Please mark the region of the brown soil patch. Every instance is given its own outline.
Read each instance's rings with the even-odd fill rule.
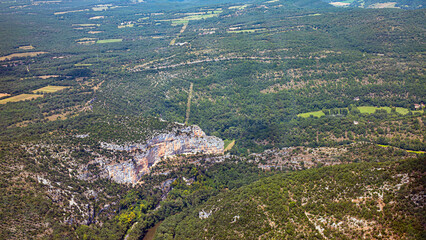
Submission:
[[[61,76],[59,75],[44,75],[43,76],[39,76],[37,77],[41,79],[56,78]]]
[[[0,61],[2,61],[9,60],[13,58],[24,57],[34,57],[42,54],[46,54],[48,52],[29,52],[25,53],[17,53],[11,54],[1,57],[0,56]]]

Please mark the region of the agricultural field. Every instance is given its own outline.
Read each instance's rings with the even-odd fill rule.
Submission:
[[[32,100],[41,97],[43,97],[43,95],[31,94],[21,94],[19,95],[0,100],[0,104],[5,104],[9,102],[17,102],[27,100]]]
[[[63,90],[69,88],[68,86],[48,86],[32,91],[34,93],[52,93]]]
[[[311,116],[316,117],[320,117],[325,116],[324,112],[322,111],[314,111],[312,112],[302,113],[297,115],[298,117],[307,118]]]
[[[106,39],[102,40],[98,40],[96,43],[100,44],[109,43],[113,43],[122,42],[123,39]]]
[[[360,113],[365,114],[372,114],[376,112],[378,110],[386,110],[387,114],[392,112],[392,108],[390,107],[384,107],[364,106],[358,106],[360,107],[356,107],[359,111]],[[298,117],[307,118],[311,116],[318,117],[325,116],[325,113],[322,111],[312,111],[314,112],[310,112],[302,113],[297,115]],[[399,107],[395,107],[395,112],[404,115],[409,114],[410,110],[406,108]],[[423,110],[417,110],[415,111],[411,111],[413,113],[418,113],[420,114],[424,112]],[[341,109],[350,110],[347,108],[343,108]],[[329,110],[331,109],[327,109],[325,110]]]
[[[356,108],[362,113],[366,113],[370,114],[374,113],[378,110],[385,110],[389,113],[391,113],[392,109],[391,107],[383,107],[365,106],[361,106]],[[396,107],[395,109],[397,113],[404,115],[408,114],[410,111],[409,109],[400,107]],[[421,110],[417,110],[419,111],[411,111],[414,113],[420,113],[424,112]]]
[[[30,57],[34,57],[40,55],[48,53],[46,52],[28,52],[24,53],[15,53],[1,57],[0,56],[0,61],[4,61],[13,59],[14,58],[19,58]]]
[[[193,13],[190,15],[186,16],[182,18],[174,19],[170,20],[172,24],[172,26],[175,26],[189,23],[189,21],[194,21],[206,19],[210,18],[217,17],[224,11],[221,10],[214,10],[216,11],[212,11],[197,13]]]
[[[35,48],[36,47],[31,46],[33,45],[28,45],[26,46],[20,46],[19,49],[22,50],[31,50]]]

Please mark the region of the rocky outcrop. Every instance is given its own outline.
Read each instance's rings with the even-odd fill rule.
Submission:
[[[199,126],[190,126],[189,127],[175,128],[172,132],[156,136],[150,140],[145,144],[134,144],[123,146],[113,144],[101,143],[102,147],[112,150],[127,151],[131,152],[133,156],[133,159],[113,165],[106,166],[106,170],[108,171],[110,178],[119,183],[130,183],[135,184],[143,174],[149,173],[151,167],[163,159],[172,157],[178,155],[199,154],[223,154],[224,150],[224,142],[219,138],[212,136],[207,136]]]

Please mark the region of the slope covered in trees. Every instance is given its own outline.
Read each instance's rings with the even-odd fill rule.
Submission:
[[[309,170],[287,174],[278,174],[243,187],[226,192],[213,197],[203,204],[166,219],[157,230],[156,239],[295,239],[304,238],[347,239],[420,239],[424,237],[424,192],[425,157],[423,158],[392,162],[343,165]]]

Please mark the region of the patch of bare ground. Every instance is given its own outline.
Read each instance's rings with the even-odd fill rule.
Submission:
[[[56,78],[61,76],[59,75],[41,75],[43,76],[39,76],[37,77],[41,79]]]
[[[6,93],[0,93],[0,98],[6,97],[11,95],[7,93]]]
[[[18,53],[10,54],[6,56],[0,57],[0,61],[10,60],[14,58],[30,57],[34,57],[40,55],[48,53],[46,52],[26,52],[24,53]]]
[[[98,89],[99,91],[99,89],[104,82],[106,81],[104,79],[103,81],[96,85],[91,88],[96,92]]]

